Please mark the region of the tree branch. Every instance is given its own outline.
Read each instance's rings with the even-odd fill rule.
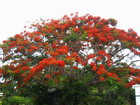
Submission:
[[[140,60],[134,60],[136,61],[132,61],[128,66],[129,66],[136,62],[140,61]]]

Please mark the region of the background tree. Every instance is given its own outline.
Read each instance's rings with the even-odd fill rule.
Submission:
[[[4,80],[4,86],[9,86],[11,91],[9,93],[5,93],[7,97],[9,96],[16,95],[33,96],[39,103],[43,101],[42,105],[49,102],[45,101],[46,97],[53,95],[53,97],[47,99],[53,99],[57,101],[51,101],[59,105],[57,96],[64,94],[66,95],[61,98],[61,105],[64,104],[65,105],[69,102],[76,104],[85,105],[84,101],[86,102],[85,97],[89,96],[90,93],[95,92],[102,94],[105,92],[110,91],[109,86],[110,83],[116,84],[117,88],[120,86],[130,87],[135,84],[139,83],[140,77],[140,70],[137,64],[139,58],[140,52],[140,38],[135,31],[131,32],[116,28],[117,21],[111,18],[109,19],[103,19],[99,17],[93,16],[88,14],[80,17],[77,13],[69,16],[65,15],[65,16],[58,20],[41,20],[41,22],[32,24],[30,28],[33,31],[25,31],[12,37],[7,40],[5,40],[1,46],[4,54],[3,61],[4,64],[0,70],[3,76]],[[41,101],[37,99],[42,95]],[[34,89],[38,89],[37,93],[35,93]],[[52,90],[54,89],[55,94],[54,96]],[[130,76],[133,78],[129,81]],[[80,90],[84,90],[83,92]]]

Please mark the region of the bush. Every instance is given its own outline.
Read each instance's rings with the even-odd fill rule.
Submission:
[[[5,105],[34,105],[33,102],[33,100],[29,98],[25,97],[17,96],[13,96],[11,97],[7,98],[9,99],[3,99],[2,104]]]

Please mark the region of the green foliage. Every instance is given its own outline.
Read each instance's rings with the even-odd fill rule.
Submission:
[[[52,88],[38,82],[35,82],[30,85],[23,88],[24,89],[24,93],[23,91],[22,96],[11,96],[3,97],[3,105],[18,105],[16,104],[23,105],[133,105],[135,102],[134,90],[130,88],[124,88],[121,84],[121,83],[115,81],[114,79],[110,78],[108,80],[102,83],[94,85],[90,87],[85,84],[86,82],[73,79],[69,80],[69,82],[65,82],[63,87],[59,88],[55,88],[55,91],[50,92],[49,90],[53,89],[53,86]],[[9,89],[9,93],[10,95],[10,91]],[[27,98],[30,97],[32,98]]]
[[[62,103],[63,103],[71,105],[80,105],[80,103],[84,103],[85,100],[89,95],[90,90],[89,87],[86,86],[83,82],[75,80],[71,80],[71,81],[66,83],[64,87],[65,87],[62,92],[61,97],[62,95],[62,101],[61,99]]]
[[[135,100],[134,89],[130,88],[125,88],[121,85],[122,84],[118,82],[114,82],[116,81],[114,80],[110,78],[111,79],[109,79],[105,82],[101,84],[97,84],[99,85],[93,87],[92,90],[93,90],[92,92],[92,96],[88,99],[88,103],[91,103],[88,105],[135,105]]]
[[[4,104],[2,105],[34,105],[33,102],[34,101],[30,98],[18,96],[14,96],[10,97],[8,99],[4,99],[2,103]]]

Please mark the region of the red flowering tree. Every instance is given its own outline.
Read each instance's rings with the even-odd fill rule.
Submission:
[[[140,38],[134,30],[127,32],[124,30],[116,28],[117,21],[113,19],[103,19],[99,17],[93,16],[88,14],[84,16],[78,16],[78,14],[72,14],[69,16],[65,15],[65,16],[58,20],[44,20],[39,23],[35,23],[31,25],[30,29],[34,31],[25,31],[21,34],[17,34],[13,37],[11,37],[7,40],[3,41],[2,47],[4,55],[3,60],[3,65],[0,71],[2,74],[6,85],[13,84],[13,89],[19,92],[22,92],[17,90],[19,90],[24,87],[29,86],[33,83],[38,82],[45,85],[50,86],[50,88],[60,88],[64,87],[64,83],[70,82],[72,80],[84,81],[85,86],[90,86],[102,83],[103,84],[111,78],[122,85],[126,87],[130,87],[135,84],[140,82],[140,70],[136,64],[139,60],[140,50]],[[130,77],[134,77],[130,80],[129,79]]]

